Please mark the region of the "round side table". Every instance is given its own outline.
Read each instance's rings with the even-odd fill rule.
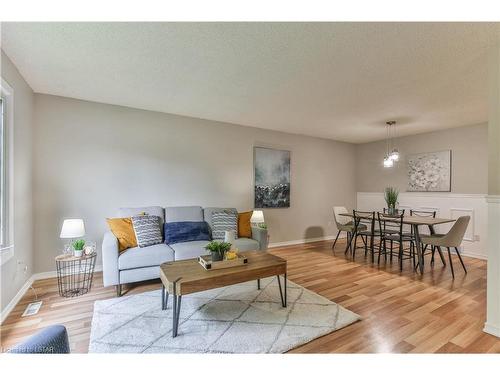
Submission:
[[[64,254],[56,256],[55,259],[57,272],[58,286],[60,296],[65,297],[73,297],[83,295],[90,291],[92,282],[95,264],[97,254],[94,252],[93,254],[76,257],[70,254]]]

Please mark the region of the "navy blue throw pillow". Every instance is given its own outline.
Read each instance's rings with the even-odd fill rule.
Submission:
[[[180,242],[196,241],[200,241],[205,240],[210,241],[210,237],[208,224],[204,221],[198,222],[193,222],[186,221],[182,222],[172,222],[164,224],[165,242],[167,244],[172,244]]]

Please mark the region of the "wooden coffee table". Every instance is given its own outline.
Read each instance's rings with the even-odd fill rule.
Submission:
[[[162,290],[161,299],[162,311],[168,308],[168,298],[170,294],[173,296],[173,322],[172,337],[177,337],[182,295],[189,294],[217,288],[254,280],[257,280],[257,288],[260,289],[260,279],[272,276],[277,276],[282,306],[286,308],[287,300],[286,282],[287,264],[286,260],[263,251],[248,251],[240,253],[247,257],[248,263],[244,265],[231,268],[211,270],[206,270],[199,264],[197,259],[193,259],[163,263],[160,267],[160,277],[162,281]],[[284,292],[282,289],[280,275],[284,276]]]

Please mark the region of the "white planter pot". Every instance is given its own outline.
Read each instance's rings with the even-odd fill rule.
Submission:
[[[83,253],[83,250],[74,250],[74,256],[77,257],[82,257]]]

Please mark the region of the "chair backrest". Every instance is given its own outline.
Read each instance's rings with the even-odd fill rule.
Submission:
[[[365,224],[365,225],[369,226],[370,230],[373,230],[375,222],[375,212],[373,211],[365,211],[353,210],[353,217],[356,230],[360,223],[361,224]]]
[[[341,214],[348,213],[348,211],[345,207],[341,206],[336,206],[333,208],[334,212],[334,219],[337,225],[337,227],[340,225],[345,225],[351,221],[350,217],[344,216],[339,215]]]
[[[405,210],[400,210],[397,215],[392,214],[377,212],[378,223],[383,235],[386,230],[396,231],[401,237],[403,230],[403,221]]]
[[[442,242],[446,244],[446,246],[451,247],[459,247],[461,244],[466,231],[470,220],[470,216],[460,216],[457,220],[447,234],[443,237]]]
[[[432,211],[416,210],[410,210],[410,216],[426,217],[430,217],[435,218],[436,216],[436,211]]]

